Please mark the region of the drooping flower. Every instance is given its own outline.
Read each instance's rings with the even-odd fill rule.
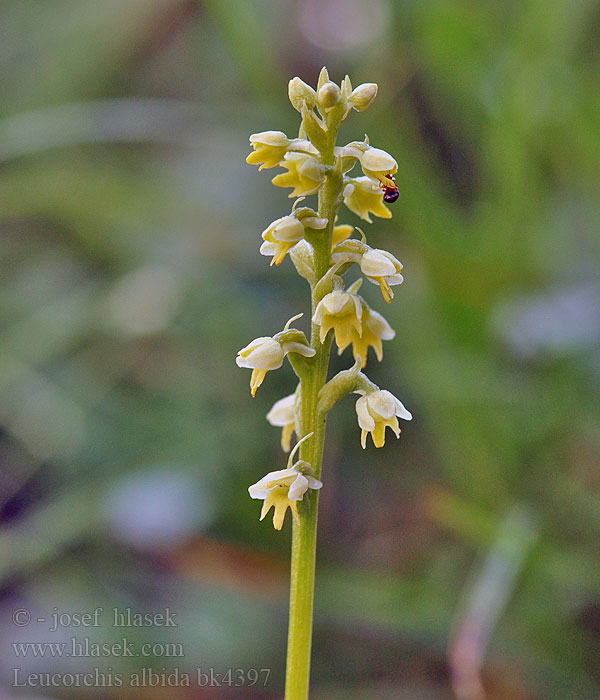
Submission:
[[[300,240],[304,237],[304,227],[298,219],[292,216],[285,216],[271,223],[269,227],[261,234],[264,241],[260,248],[260,253],[266,256],[273,255],[271,264],[280,265],[283,261],[289,250]]]
[[[295,394],[292,394],[277,401],[271,408],[266,417],[269,423],[274,426],[282,428],[281,444],[282,448],[285,452],[289,452],[291,445],[291,439],[296,429],[295,402]]]
[[[344,198],[344,202],[350,210],[368,223],[372,223],[370,213],[382,218],[391,218],[391,212],[385,205],[383,201],[383,192],[382,188],[378,182],[366,176],[355,178],[348,178],[343,191]]]
[[[256,393],[257,389],[261,386],[268,371],[276,369],[282,366],[285,353],[295,352],[306,357],[311,357],[315,355],[315,349],[301,342],[283,342],[273,337],[259,337],[240,350],[236,359],[236,364],[240,367],[253,369],[250,384],[252,398]],[[303,336],[298,330],[293,332]]]
[[[253,370],[250,383],[252,397],[254,397],[257,390],[263,382],[267,372],[271,370],[277,369],[282,366],[284,357],[284,352],[279,342],[270,337],[258,337],[238,352],[236,359],[237,366],[249,368]]]
[[[401,284],[404,278],[401,273],[403,265],[390,253],[380,249],[370,249],[361,256],[360,261],[360,268],[363,273],[371,283],[376,284],[380,286],[383,297],[388,304],[394,296],[391,286]]]
[[[320,339],[323,343],[329,330],[333,327],[337,346],[341,352],[350,344],[353,332],[357,334],[362,333],[361,321],[362,315],[362,305],[359,297],[349,292],[340,289],[336,289],[324,296],[317,306],[312,321],[320,326]]]
[[[314,216],[306,216],[301,219],[293,215],[289,215],[280,218],[270,224],[268,228],[261,234],[264,241],[260,248],[260,254],[267,256],[273,256],[271,264],[280,265],[283,261],[290,249],[296,245],[304,236],[306,226],[307,228],[323,229],[327,224],[327,219]]]
[[[398,423],[398,417],[407,420],[412,420],[412,415],[395,396],[386,390],[376,390],[362,396],[356,403],[356,409],[359,425],[361,429],[361,446],[366,449],[367,434],[371,433],[374,445],[378,448],[383,446],[385,442],[385,429],[389,426],[398,438],[401,432]],[[364,394],[363,390],[356,393]]]
[[[359,156],[359,160],[364,174],[372,179],[380,181],[384,185],[390,187],[396,187],[395,182],[386,176],[396,174],[398,167],[396,160],[384,150],[371,147],[367,147]]]
[[[283,132],[279,131],[266,131],[250,135],[250,142],[254,150],[250,153],[246,159],[247,163],[259,166],[259,169],[277,167],[283,159],[291,142]]]
[[[362,368],[366,365],[368,349],[371,345],[374,348],[378,361],[382,361],[383,355],[382,340],[392,340],[395,336],[395,332],[384,317],[380,314],[372,309],[363,301],[361,328],[362,332],[360,334],[353,331],[352,336],[353,354],[356,360],[360,355]]]
[[[323,167],[315,157],[304,153],[294,152],[287,152],[281,164],[289,172],[277,174],[272,180],[272,183],[279,187],[290,187],[294,188],[289,198],[313,194],[318,190],[325,180],[325,171]]]
[[[254,499],[264,499],[260,520],[262,520],[273,506],[274,510],[273,523],[275,529],[281,530],[288,507],[292,512],[295,519],[299,523],[298,503],[309,489],[316,490],[322,488],[322,482],[312,477],[312,467],[306,462],[301,460],[292,465],[292,460],[301,443],[312,436],[312,431],[296,444],[288,459],[288,465],[286,469],[270,472],[248,489],[250,496]]]

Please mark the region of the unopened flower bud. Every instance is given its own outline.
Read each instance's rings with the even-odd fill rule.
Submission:
[[[341,93],[339,88],[335,83],[328,81],[318,90],[317,99],[318,105],[320,109],[327,110],[337,105],[341,98]]]
[[[364,111],[369,108],[377,95],[378,87],[377,83],[364,83],[355,88],[350,95],[349,102],[353,108],[360,112],[360,111]]]
[[[300,113],[304,102],[310,110],[316,106],[316,93],[314,89],[298,77],[294,77],[288,84],[288,96],[293,107]]]

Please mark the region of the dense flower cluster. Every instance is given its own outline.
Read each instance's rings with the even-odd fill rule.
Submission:
[[[298,520],[298,503],[312,490],[320,489],[320,466],[301,460],[292,465],[292,458],[299,446],[313,436],[307,414],[313,419],[323,405],[328,409],[343,396],[352,392],[360,394],[356,407],[363,449],[369,433],[376,448],[384,445],[386,426],[399,436],[398,418],[410,420],[412,416],[397,398],[373,384],[361,371],[366,366],[368,350],[372,347],[379,362],[383,358],[383,340],[391,340],[396,334],[384,317],[370,307],[358,293],[363,277],[346,287],[344,274],[357,269],[369,282],[379,286],[385,302],[390,303],[394,295],[392,287],[403,283],[402,264],[390,252],[369,246],[362,230],[336,222],[341,204],[361,219],[372,224],[372,216],[389,219],[392,211],[385,205],[397,200],[399,193],[394,176],[398,171],[398,163],[388,152],[370,145],[368,138],[338,147],[333,141],[340,125],[353,109],[360,112],[370,107],[377,94],[377,84],[367,82],[353,89],[348,76],[337,86],[322,69],[316,90],[296,76],[289,84],[290,103],[302,115],[298,138],[290,138],[281,131],[265,131],[250,135],[251,152],[246,161],[263,169],[282,168],[272,179],[274,186],[291,189],[289,197],[296,200],[290,212],[269,224],[263,232],[260,253],[271,258],[271,265],[280,265],[289,255],[299,274],[311,284],[313,332],[310,343],[301,331],[289,327],[272,337],[258,337],[238,352],[237,365],[252,369],[251,392],[253,397],[269,371],[279,368],[287,356],[300,381],[296,392],[276,402],[266,417],[271,424],[282,428],[281,445],[288,452],[295,432],[300,439],[291,453],[286,469],[269,473],[248,489],[252,497],[264,500],[261,519],[274,507],[274,527],[281,529],[288,507]],[[338,374],[319,389],[319,403],[303,413],[307,395],[303,393],[303,382],[327,366],[330,346],[334,341],[340,355],[350,345],[356,362],[354,368]],[[305,197],[319,193],[319,211],[299,205]]]

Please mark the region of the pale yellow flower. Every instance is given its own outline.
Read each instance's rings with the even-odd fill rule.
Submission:
[[[306,357],[313,357],[316,351],[311,347],[298,342],[288,342],[283,345],[277,340],[272,337],[259,337],[240,350],[236,359],[236,364],[240,367],[253,369],[250,384],[252,398],[256,393],[257,389],[261,386],[268,371],[276,369],[282,366],[285,354],[289,352],[295,352]]]
[[[271,370],[277,369],[282,366],[284,357],[284,351],[279,342],[270,337],[259,337],[240,350],[236,359],[237,366],[253,369],[250,384],[252,397],[254,397],[257,390],[263,382],[267,372]]]
[[[360,261],[360,268],[363,273],[371,283],[379,285],[383,296],[386,302],[390,303],[394,295],[391,286],[401,284],[404,278],[401,273],[403,265],[390,253],[380,249],[370,249],[361,256]]]
[[[371,433],[373,442],[376,447],[382,447],[385,442],[385,429],[389,426],[398,438],[401,433],[398,422],[398,417],[407,420],[411,420],[412,416],[398,399],[387,390],[377,390],[360,397],[356,404],[356,409],[359,426],[361,430],[361,446],[366,449],[367,434]],[[356,393],[365,393],[361,391]]]
[[[303,239],[305,231],[305,227],[320,229],[324,228],[327,224],[327,219],[314,216],[306,216],[301,220],[292,215],[282,217],[271,223],[267,229],[261,234],[264,241],[260,248],[260,254],[267,256],[273,256],[271,265],[280,265],[285,258],[290,249]]]
[[[363,301],[363,310],[361,324],[361,334],[353,330],[352,335],[353,354],[356,360],[360,355],[362,367],[364,368],[367,360],[368,348],[373,347],[375,351],[378,361],[382,361],[383,355],[382,340],[392,340],[395,336],[395,332],[383,316],[369,307]]]
[[[250,142],[254,150],[250,153],[246,159],[247,164],[259,165],[259,169],[277,167],[283,159],[291,142],[283,132],[279,131],[266,131],[250,135]]]
[[[274,510],[273,523],[275,529],[281,530],[288,507],[292,512],[295,519],[299,523],[298,503],[309,489],[316,490],[322,488],[322,482],[312,477],[312,467],[304,461],[299,461],[292,466],[292,458],[302,442],[314,434],[310,433],[297,443],[289,457],[287,469],[270,472],[248,489],[250,496],[254,499],[264,499],[260,520],[262,520],[273,506]]]
[[[355,178],[348,178],[343,191],[344,198],[344,202],[351,211],[367,222],[372,223],[370,213],[382,218],[391,218],[391,212],[385,205],[383,201],[383,190],[379,182],[372,179],[366,176]]]
[[[382,149],[367,147],[358,157],[364,174],[372,179],[380,181],[384,185],[390,187],[396,187],[395,182],[386,176],[396,174],[398,167],[397,162],[392,156]]]
[[[300,221],[293,216],[285,216],[271,223],[267,229],[261,234],[264,241],[260,248],[260,254],[267,256],[273,256],[271,264],[280,265],[291,248],[300,240],[304,237],[304,227]]]
[[[288,152],[280,165],[288,170],[288,172],[279,174],[272,179],[272,183],[279,187],[293,187],[293,191],[289,196],[290,198],[305,195],[315,194],[321,186],[325,180],[325,171],[323,167],[315,157],[304,153],[294,152]]]
[[[295,402],[295,393],[277,401],[271,408],[266,417],[270,424],[282,428],[281,445],[284,451],[289,452],[291,445],[291,439],[296,429]]]
[[[320,327],[320,339],[323,344],[329,330],[333,328],[336,342],[340,353],[350,344],[353,331],[358,334],[362,333],[361,321],[362,315],[362,304],[358,296],[343,290],[336,289],[323,297],[317,306],[312,321]]]

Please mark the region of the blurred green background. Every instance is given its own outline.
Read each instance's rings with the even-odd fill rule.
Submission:
[[[380,365],[370,361],[369,377],[401,398],[414,415],[399,441],[361,451],[353,400],[343,400],[330,417],[320,520],[312,693],[314,699],[484,700],[592,700],[600,692],[600,400],[600,284],[598,278],[600,203],[600,4],[591,0],[451,0],[197,0],[4,0],[0,6],[0,270],[0,621],[1,697],[271,700],[282,696],[286,628],[289,523],[280,534],[258,519],[260,506],[245,489],[267,471],[284,467],[278,432],[263,419],[271,404],[296,386],[290,368],[269,375],[253,401],[248,393],[249,372],[235,367],[235,352],[256,336],[274,334],[295,313],[309,310],[306,286],[287,261],[275,270],[258,253],[261,230],[290,209],[286,191],[271,187],[269,175],[245,164],[250,133],[274,128],[295,136],[299,117],[287,101],[287,80],[296,74],[313,85],[324,63],[334,80],[377,81],[380,94],[369,112],[348,118],[341,140],[368,137],[400,162],[394,218],[365,228],[371,245],[391,250],[405,265],[405,282],[387,309],[374,286],[362,291],[398,332]],[[128,677],[144,668],[160,673],[242,669],[244,685],[162,687],[78,687],[14,687],[36,673],[110,672]],[[118,642],[123,638],[153,650],[143,657],[54,658],[50,651],[20,657],[17,643]],[[177,614],[177,627],[116,628],[110,621],[113,609]],[[90,613],[103,607],[101,627],[75,627],[73,618],[51,633],[52,613]],[[251,669],[272,669],[267,683],[249,684]],[[20,608],[32,616],[28,625],[12,615]],[[333,369],[351,365],[346,352]],[[361,224],[347,211],[342,222]]]

